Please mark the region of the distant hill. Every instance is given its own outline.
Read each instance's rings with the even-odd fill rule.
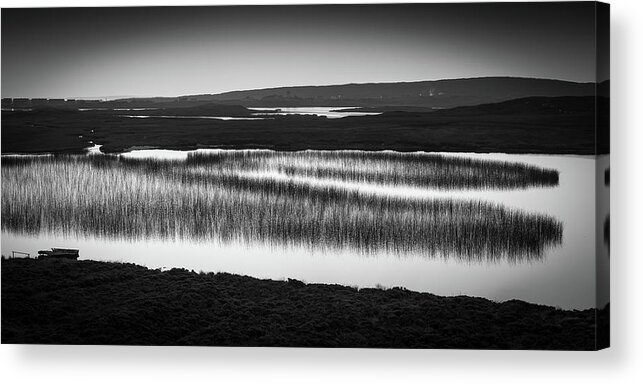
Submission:
[[[595,128],[596,149],[600,154],[609,153],[610,149],[610,98],[605,96],[591,97],[576,97],[567,96],[563,97],[533,97],[511,100],[499,103],[459,107],[433,112],[434,117],[443,117],[456,119],[460,121],[470,118],[481,120],[489,116],[499,120],[505,118],[518,122],[526,122],[532,118],[543,119],[550,119],[563,127],[575,124],[584,125]],[[604,81],[602,89],[605,94],[609,96],[609,83]],[[567,121],[571,124],[562,123]]]
[[[597,84],[597,95],[599,96],[606,97],[610,97],[610,80],[606,80]]]
[[[107,101],[91,100],[36,99],[2,99],[2,108],[9,109],[43,107],[66,108],[174,108],[193,107],[205,104],[219,104],[249,107],[309,107],[313,106],[364,107],[393,110],[397,107],[404,106],[407,111],[438,108],[448,108],[502,102],[508,100],[535,96],[548,97],[571,96],[609,96],[609,80],[598,84],[592,82],[584,83],[546,79],[503,77],[484,77],[480,78],[450,79],[430,81],[352,84],[320,86],[281,87],[210,94],[190,95],[174,97],[128,98]]]
[[[177,98],[176,100],[227,103],[250,107],[255,106],[275,107],[282,106],[360,106],[364,107],[405,105],[404,106],[445,108],[464,105],[473,105],[498,102],[513,99],[535,96],[555,97],[560,96],[593,96],[596,92],[596,83],[579,83],[559,80],[503,77],[487,77],[483,78],[454,79],[431,81],[387,83],[348,84],[342,85],[284,87],[242,91],[236,91],[210,95],[196,95]]]
[[[456,116],[460,117],[481,115],[483,116],[496,115],[519,115],[528,116],[533,115],[544,116],[574,114],[593,113],[597,99],[599,104],[606,102],[606,98],[600,97],[596,99],[590,96],[580,97],[573,96],[551,97],[528,97],[510,100],[497,103],[491,103],[472,106],[464,106],[441,110],[434,111],[434,116]]]

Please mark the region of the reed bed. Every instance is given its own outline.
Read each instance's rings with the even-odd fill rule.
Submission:
[[[443,189],[509,189],[558,186],[559,180],[558,171],[517,163],[474,159],[436,154],[417,153],[348,151],[317,151],[281,152],[261,150],[249,151],[221,151],[206,153],[189,153],[188,163],[194,165],[210,166],[214,164],[221,169],[253,171],[267,173],[279,173],[284,175],[362,183],[372,183],[384,185],[424,187]]]
[[[316,186],[288,181],[258,180],[242,176],[243,164],[236,170],[224,161],[220,168],[212,156],[207,159],[193,157],[185,161],[134,160],[110,156],[56,156],[45,158],[26,157],[2,159],[2,230],[29,233],[54,233],[138,240],[157,238],[176,240],[260,243],[281,246],[301,246],[317,249],[347,249],[366,254],[385,252],[451,258],[472,262],[509,260],[515,262],[542,258],[544,250],[562,242],[562,224],[548,216],[527,213],[484,202],[443,199],[412,199],[360,193],[332,186]]]

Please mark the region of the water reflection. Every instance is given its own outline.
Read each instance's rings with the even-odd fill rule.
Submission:
[[[562,242],[562,224],[551,216],[527,212],[477,200],[419,198],[365,193],[341,187],[341,182],[380,183],[448,188],[520,188],[530,185],[559,183],[556,171],[510,163],[407,154],[336,153],[308,151],[301,153],[222,151],[214,154],[189,156],[182,161],[164,161],[113,156],[67,156],[6,158],[2,169],[2,229],[16,232],[72,234],[115,239],[157,239],[254,243],[324,249],[350,249],[359,253],[388,252],[398,254],[414,253],[429,258],[440,257],[476,262],[541,260],[545,250]],[[258,170],[273,169],[299,178],[287,179],[272,177],[270,171],[258,178],[247,175]],[[305,181],[320,178],[316,184]]]
[[[273,108],[251,107],[250,110],[255,111],[254,115],[263,116],[286,115],[312,115],[324,117],[330,119],[334,119],[355,116],[367,116],[380,115],[380,112],[363,112],[347,111],[358,107],[277,107]]]
[[[54,246],[79,248],[83,259],[130,262],[154,268],[176,267],[207,271],[221,271],[270,279],[294,278],[312,283],[324,283],[372,287],[379,284],[387,287],[402,286],[412,290],[442,295],[465,295],[480,296],[499,301],[514,299],[571,309],[603,307],[609,299],[609,259],[603,237],[603,220],[608,212],[595,210],[597,194],[609,192],[607,187],[596,190],[597,180],[603,185],[603,172],[609,165],[609,157],[552,155],[441,153],[446,156],[480,160],[518,163],[558,171],[558,185],[512,189],[440,189],[421,187],[384,186],[372,183],[335,181],[336,186],[364,195],[410,199],[444,199],[466,201],[481,201],[513,211],[544,215],[559,221],[564,229],[561,244],[544,250],[541,256],[514,262],[462,262],[462,257],[432,258],[422,253],[405,252],[401,255],[387,252],[361,253],[350,248],[338,249],[325,249],[255,243],[207,241],[148,239],[139,241],[120,238],[100,239],[95,236],[67,235],[42,233],[30,235],[3,229],[1,246],[3,255],[10,255],[13,249],[33,253]],[[188,153],[210,153],[218,151],[201,149],[193,151],[137,150],[119,155],[124,158],[187,160]],[[290,181],[319,187],[327,182],[322,179],[286,177]],[[596,250],[604,246],[604,255],[597,257]]]
[[[514,162],[482,160],[437,154],[417,153],[350,151],[320,151],[282,152],[266,150],[221,150],[217,151],[187,153],[188,165],[214,166],[218,169],[272,178],[309,179],[320,179],[326,183],[345,182],[391,186],[397,188],[409,186],[443,189],[512,189],[536,186],[558,186],[558,171]]]
[[[144,119],[195,119],[218,120],[222,120],[226,121],[231,120],[261,120],[266,119],[261,117],[240,117],[218,116],[199,116],[167,115],[118,115],[125,118]]]

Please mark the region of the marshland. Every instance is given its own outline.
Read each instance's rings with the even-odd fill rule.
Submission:
[[[561,243],[563,226],[552,217],[506,209],[499,205],[482,202],[445,199],[421,199],[364,194],[334,185],[331,181],[439,187],[447,189],[460,188],[508,188],[533,184],[555,184],[558,180],[557,172],[516,164],[445,157],[438,155],[421,155],[314,152],[286,153],[243,151],[220,151],[212,154],[190,154],[185,161],[123,158],[115,156],[85,156],[17,157],[5,159],[2,170],[2,229],[28,233],[76,234],[110,238],[210,241],[235,241],[338,249],[349,248],[362,254],[382,250],[400,254],[413,252],[428,257],[453,257],[465,260],[488,260],[507,259],[513,262],[541,257],[544,250]],[[274,173],[285,175],[285,179],[270,177]],[[310,184],[306,180],[328,182]]]
[[[323,151],[279,152],[264,150],[256,151],[217,151],[188,153],[187,161],[189,165],[201,165],[206,166],[214,164],[229,172],[234,169],[238,169],[259,174],[280,174],[292,178],[300,177],[348,182],[371,183],[396,187],[414,186],[443,189],[508,189],[558,185],[558,174],[556,170],[516,163],[496,161],[487,161],[439,154],[415,153],[404,153],[389,151],[374,152],[358,151]]]
[[[3,254],[15,249],[63,245],[81,248],[81,258],[129,261],[153,267],[183,267],[207,271],[224,271],[266,278],[292,277],[308,281],[361,286],[403,286],[416,290],[448,295],[464,293],[500,300],[514,298],[570,308],[591,307],[591,282],[586,279],[593,265],[583,262],[584,239],[592,222],[568,226],[580,214],[578,209],[589,197],[578,194],[588,180],[584,176],[594,161],[582,157],[566,156],[457,154],[415,152],[222,150],[175,151],[139,150],[111,156],[94,149],[90,155],[2,156],[2,212]],[[546,276],[554,282],[544,286],[540,280]],[[561,285],[574,284],[572,289],[561,290]]]

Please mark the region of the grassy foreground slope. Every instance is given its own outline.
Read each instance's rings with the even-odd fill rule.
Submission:
[[[515,300],[502,303],[471,297],[443,297],[400,289],[356,289],[339,285],[307,284],[294,280],[274,281],[227,274],[199,273],[178,269],[163,272],[135,265],[87,261],[41,261],[30,259],[2,260],[2,343],[187,345],[337,347],[533,349],[595,349],[596,310],[565,311]],[[603,317],[607,310],[598,312]]]

